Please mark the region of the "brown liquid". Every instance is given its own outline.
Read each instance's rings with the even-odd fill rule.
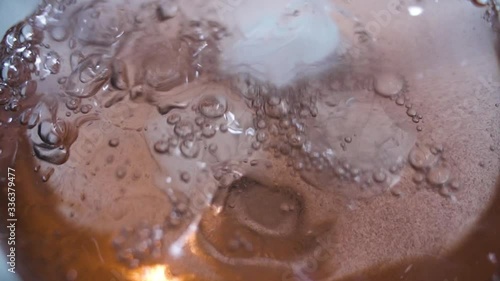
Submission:
[[[419,17],[409,17],[403,4],[399,15],[390,14],[387,25],[369,11],[389,11],[384,1],[344,5],[366,23],[376,23],[381,30],[365,27],[373,40],[360,44],[359,54],[343,56],[340,65],[326,74],[281,90],[255,81],[216,75],[217,37],[224,36],[222,27],[210,23],[186,24],[180,15],[168,21],[155,5],[122,10],[99,4],[82,10],[71,4],[62,15],[74,15],[56,22],[69,27],[67,40],[54,25],[38,33],[20,25],[14,29],[18,43],[5,36],[1,58],[8,57],[9,44],[21,49],[28,39],[31,51],[40,54],[39,72],[28,72],[30,53],[3,79],[18,95],[8,101],[9,111],[2,111],[2,172],[12,165],[16,168],[17,268],[25,280],[71,280],[76,270],[78,280],[126,280],[149,265],[167,263],[169,274],[185,280],[390,280],[403,277],[407,280],[488,280],[498,268],[488,257],[499,255],[497,198],[500,130],[499,102],[494,32],[469,3],[416,3],[425,10]],[[30,77],[37,82],[36,91],[23,84]],[[446,23],[443,13],[461,15]],[[43,34],[48,47],[37,46]]]

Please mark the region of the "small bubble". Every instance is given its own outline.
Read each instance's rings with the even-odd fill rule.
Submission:
[[[293,168],[297,171],[299,171],[303,169],[304,167],[304,166],[303,162],[299,161],[298,161],[293,164]]]
[[[450,172],[447,166],[443,164],[442,164],[431,168],[431,169],[427,175],[427,179],[430,184],[437,185],[442,185],[446,183],[450,178]]]
[[[419,123],[420,121],[420,119],[416,116],[412,118],[412,121],[415,123]]]
[[[425,179],[425,176],[424,175],[420,173],[416,173],[413,177],[413,181],[418,184],[422,183]]]
[[[422,126],[417,126],[416,128],[418,132],[419,130],[419,132],[423,130]]]
[[[417,111],[413,108],[408,108],[407,112],[406,112],[408,116],[413,117],[415,117],[417,115]]]
[[[50,179],[54,172],[55,171],[54,168],[49,168],[46,173],[42,176],[42,180],[43,182],[47,182]]]
[[[82,105],[80,108],[80,111],[84,114],[86,114],[90,112],[92,108],[92,105],[88,104],[84,104],[86,105]]]
[[[119,179],[123,179],[126,175],[126,169],[123,167],[118,167],[116,171],[116,177]]]
[[[159,16],[159,17],[162,21],[170,19],[176,16],[178,9],[177,5],[170,1],[171,2],[166,3],[162,3],[158,5],[157,12]]]
[[[114,162],[114,156],[112,155],[108,155],[106,158],[106,163],[110,164]]]
[[[260,149],[261,145],[261,143],[256,141],[257,142],[252,142],[252,147],[255,151],[256,150]]]
[[[287,129],[290,128],[290,121],[285,119],[281,119],[283,120],[280,120],[279,126],[283,129]]]
[[[202,126],[205,122],[205,118],[200,116],[199,116],[195,118],[195,124],[198,126]]]
[[[188,140],[184,140],[181,144],[180,149],[182,154],[187,158],[196,158],[198,155],[200,151],[200,147],[198,143],[194,141]]]
[[[226,99],[220,96],[206,96],[199,101],[198,107],[201,113],[202,114],[206,117],[211,118],[217,118],[222,117],[227,110],[227,103]]]
[[[290,205],[289,207],[288,203],[284,202],[282,204],[281,202],[280,209],[281,211],[285,212],[289,212],[290,210]]]
[[[161,141],[157,141],[154,145],[154,149],[157,153],[162,154],[168,153],[170,145],[168,141],[160,140]]]
[[[187,183],[190,181],[190,177],[191,178],[189,173],[187,172],[182,172],[180,176],[181,180],[186,183]]]
[[[114,138],[110,139],[108,143],[109,145],[109,146],[113,147],[117,147],[119,144],[119,139],[117,138]]]
[[[202,135],[207,138],[209,138],[213,137],[216,133],[216,131],[213,125],[209,124],[204,124],[202,128]]]
[[[352,138],[350,137],[345,137],[344,140],[346,143],[351,143],[352,142]]]
[[[190,122],[186,121],[180,121],[175,125],[174,130],[175,134],[182,138],[192,134],[193,132],[193,126]]]
[[[76,110],[80,105],[80,99],[76,98],[70,98],[66,103],[66,107],[70,110]]]
[[[266,128],[266,124],[267,125],[265,121],[261,119],[261,121],[260,119],[257,123],[257,128],[262,129]]]
[[[494,152],[495,151],[495,147],[492,145],[489,147],[490,151]]]
[[[177,124],[181,119],[180,115],[174,113],[172,114],[167,117],[167,122],[168,124],[173,125]]]
[[[291,146],[295,147],[299,147],[303,145],[305,143],[305,139],[306,139],[304,135],[297,133],[292,134],[288,135],[288,142]]]
[[[451,189],[455,190],[459,190],[461,186],[460,182],[457,180],[456,179],[452,180],[449,184],[449,185],[451,188]]]
[[[375,92],[384,97],[390,97],[399,94],[403,91],[404,87],[404,81],[402,77],[396,74],[383,72],[376,75],[374,81],[374,88]]]
[[[433,165],[437,159],[435,155],[433,155],[428,147],[424,146],[420,146],[416,145],[410,152],[408,157],[410,163],[414,168],[418,169],[422,169]]]
[[[62,77],[58,79],[57,82],[57,83],[61,85],[66,83],[67,79],[67,77]]]
[[[61,64],[60,59],[60,57],[58,53],[54,51],[52,51],[48,53],[45,58],[44,67],[48,70],[53,74],[57,74],[59,72]]]
[[[213,154],[214,153],[216,152],[218,148],[217,144],[210,144],[208,148],[209,152]]]
[[[262,131],[259,131],[257,134],[257,138],[256,136],[257,141],[261,142],[265,142],[266,141],[268,137],[266,132]]]
[[[50,33],[49,33],[52,39],[58,42],[61,42],[67,39],[68,37],[68,30],[63,26],[55,26],[50,29]]]
[[[221,124],[219,127],[220,132],[224,133],[228,131],[228,125],[226,124]]]
[[[395,101],[397,105],[402,106],[405,104],[405,100],[403,96],[399,96],[396,100],[397,101]]]
[[[385,181],[387,177],[385,173],[382,171],[378,171],[373,174],[373,178],[375,181],[376,182],[381,183]]]
[[[255,159],[253,160],[251,160],[250,163],[251,166],[254,166],[258,165],[259,161]]]

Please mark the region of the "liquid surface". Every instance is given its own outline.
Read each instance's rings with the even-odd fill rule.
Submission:
[[[444,257],[465,237],[492,199],[499,168],[500,117],[494,30],[483,17],[485,11],[464,3],[405,2],[333,3],[328,23],[309,21],[310,14],[287,23],[291,26],[322,27],[336,35],[316,48],[298,48],[304,40],[301,28],[275,64],[267,60],[276,54],[276,43],[293,28],[267,38],[263,48],[254,46],[274,25],[253,27],[252,23],[262,15],[272,19],[279,7],[239,22],[234,19],[213,20],[222,11],[201,3],[184,6],[168,1],[146,3],[47,1],[32,17],[8,30],[2,41],[0,83],[2,168],[13,165],[24,175],[20,213],[33,224],[20,226],[24,240],[25,280],[46,276],[47,280],[77,280],[144,279],[144,269],[154,265],[165,265],[167,280],[337,280],[380,265],[407,261],[411,272],[411,259],[426,256]],[[289,72],[298,63],[284,59],[295,52],[312,64],[319,60],[323,65],[296,75]],[[463,20],[443,25],[442,12],[461,16]],[[244,13],[245,2],[230,5],[235,18]],[[54,268],[43,265],[46,259],[54,262]],[[70,250],[81,244],[83,254]],[[264,71],[254,68],[265,61]]]

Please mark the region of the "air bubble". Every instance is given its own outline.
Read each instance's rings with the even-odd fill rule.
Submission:
[[[293,133],[295,134],[289,134],[288,137],[288,142],[291,146],[295,147],[299,147],[303,145],[304,144],[306,139],[304,135],[297,133]]]
[[[167,123],[171,125],[177,124],[181,119],[180,115],[173,113],[174,114],[170,114],[167,118]]]
[[[385,181],[387,177],[385,173],[382,171],[378,171],[373,174],[373,178],[375,182],[381,183]]]
[[[200,101],[198,105],[200,111],[205,117],[210,118],[217,118],[222,117],[227,110],[227,102],[225,98],[218,96],[204,96]]]
[[[374,88],[376,92],[380,95],[384,97],[390,97],[399,94],[403,91],[404,87],[404,81],[401,76],[391,73],[383,72],[378,74],[374,78]]]
[[[268,137],[266,132],[262,131],[260,131],[257,133],[257,137],[256,137],[259,142],[262,142],[266,141]]]
[[[180,149],[182,154],[187,158],[196,158],[198,155],[200,151],[200,147],[199,143],[194,141],[188,140],[184,140],[181,144]]]
[[[228,131],[228,129],[229,129],[227,124],[221,124],[219,127],[220,132],[224,133]]]
[[[411,108],[408,108],[407,112],[406,112],[408,116],[412,117],[416,117],[417,113],[415,109],[410,107]]]
[[[118,138],[113,138],[109,140],[109,146],[113,147],[117,147],[119,144],[120,143]]]
[[[405,100],[403,96],[399,96],[396,100],[395,103],[400,106],[403,106],[405,104]]]
[[[427,177],[428,182],[433,185],[438,185],[440,186],[445,184],[450,178],[450,172],[449,168],[445,165],[441,164],[434,167],[428,172]]]
[[[210,153],[214,153],[216,152],[218,148],[217,144],[210,144],[208,148]]]
[[[154,145],[154,149],[157,153],[162,154],[168,153],[170,145],[168,141],[160,140],[161,141],[157,141]]]
[[[65,26],[55,26],[50,29],[50,33],[49,33],[52,39],[58,42],[61,42],[67,39],[69,35],[69,33]]]
[[[182,172],[180,176],[181,180],[186,183],[188,183],[189,182],[191,177],[190,176],[188,172]]]
[[[436,156],[431,153],[429,148],[424,146],[424,147],[420,146],[416,146],[410,151],[409,156],[409,161],[412,166],[417,169],[422,169],[433,165],[437,160]]]
[[[50,51],[45,57],[44,67],[48,70],[49,70],[51,74],[55,74],[59,73],[61,65],[60,57],[58,53],[54,51]]]
[[[216,131],[213,125],[209,124],[204,124],[202,128],[202,135],[207,138],[209,138],[213,137],[216,133]]]
[[[76,98],[70,98],[66,103],[66,107],[70,110],[76,110],[80,105],[80,99]]]
[[[86,114],[90,112],[92,108],[92,105],[88,104],[84,104],[86,105],[82,105],[80,108],[80,111],[84,114]]]
[[[126,168],[122,167],[118,167],[116,171],[116,176],[118,179],[122,179],[126,176],[127,170],[126,172]]]
[[[193,126],[190,122],[182,120],[175,124],[174,131],[176,135],[182,138],[186,137],[192,134],[193,134]]]

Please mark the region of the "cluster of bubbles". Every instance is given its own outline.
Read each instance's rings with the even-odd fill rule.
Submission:
[[[257,265],[268,264],[286,267],[287,263],[280,258],[294,256],[285,250],[290,244],[299,241],[313,242],[320,234],[300,233],[300,225],[308,225],[303,215],[309,193],[284,186],[277,196],[271,187],[246,176],[254,171],[271,170],[272,163],[282,161],[289,172],[321,192],[342,192],[356,197],[361,192],[378,193],[396,185],[407,162],[415,171],[414,182],[419,185],[426,182],[447,197],[461,186],[452,173],[453,166],[440,146],[414,145],[407,133],[402,140],[412,150],[370,149],[374,159],[359,159],[351,155],[364,144],[355,147],[370,119],[395,125],[382,113],[372,110],[378,102],[390,100],[397,105],[403,107],[418,131],[422,131],[423,117],[411,103],[409,97],[409,85],[403,76],[393,71],[385,71],[375,74],[350,69],[346,72],[339,70],[283,88],[278,88],[246,76],[218,76],[211,71],[216,65],[217,41],[228,35],[222,26],[212,22],[180,20],[175,4],[167,2],[145,4],[134,12],[113,11],[102,2],[82,7],[70,1],[47,1],[32,17],[10,29],[3,38],[0,51],[0,105],[29,132],[34,153],[46,168],[41,180],[48,181],[58,165],[63,165],[71,156],[70,149],[78,137],[79,127],[102,118],[120,128],[127,117],[106,115],[124,103],[149,105],[157,111],[160,121],[155,129],[144,133],[153,156],[161,166],[168,161],[167,185],[176,176],[180,185],[193,186],[200,173],[209,171],[219,187],[213,197],[222,197],[221,209],[227,216],[219,217],[210,213],[203,216],[193,211],[192,202],[182,188],[166,191],[174,207],[163,225],[144,226],[123,231],[113,242],[121,261],[133,268],[143,263],[161,260],[164,235],[168,230],[184,227],[197,217],[200,221],[199,246],[210,256],[226,264],[247,264],[244,257],[253,257]],[[249,200],[253,196],[260,199],[273,198],[276,213],[271,217],[283,224],[277,225],[260,217],[249,207],[260,202]],[[277,244],[266,251],[257,251],[259,238],[247,233],[249,229],[270,239]],[[234,231],[215,235],[208,230],[218,225]],[[120,144],[120,138],[111,138],[107,144],[113,149]],[[126,171],[118,168],[115,176],[120,180],[126,176]],[[166,34],[177,26],[179,30],[166,40]],[[142,125],[133,129],[145,131],[149,127]]]

